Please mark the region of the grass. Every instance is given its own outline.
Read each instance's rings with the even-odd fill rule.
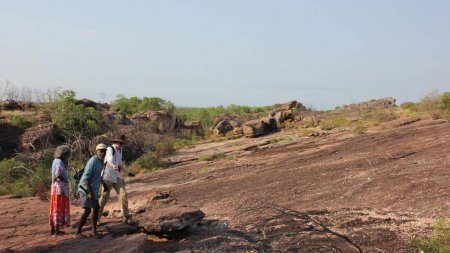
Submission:
[[[211,161],[213,160],[225,158],[225,154],[223,153],[216,153],[212,154],[209,154],[200,156],[198,159],[200,161]]]
[[[431,236],[428,238],[417,237],[411,240],[411,244],[416,247],[420,249],[423,253],[450,253],[450,218],[441,218],[436,220],[434,224],[434,230]]]

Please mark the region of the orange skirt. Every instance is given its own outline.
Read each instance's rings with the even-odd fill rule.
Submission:
[[[49,220],[50,226],[56,226],[60,227],[65,226],[70,226],[70,202],[68,194],[68,184],[66,183],[55,182],[52,185],[50,205],[50,209]]]

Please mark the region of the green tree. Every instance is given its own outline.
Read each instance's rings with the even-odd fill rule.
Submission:
[[[107,125],[100,112],[93,108],[75,104],[75,92],[70,90],[64,90],[62,91],[57,91],[56,97],[55,101],[50,104],[50,112],[52,120],[64,137],[66,142],[70,145],[77,143],[80,145],[84,142],[88,144],[91,138],[104,132],[108,129]]]
[[[439,106],[440,110],[444,111],[442,112],[450,113],[450,92],[446,92],[442,94],[440,99]]]

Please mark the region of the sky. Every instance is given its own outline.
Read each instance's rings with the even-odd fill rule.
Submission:
[[[141,97],[160,97],[180,106],[204,107],[234,104],[256,106],[268,105],[296,100],[316,109],[330,109],[337,106],[390,96],[397,99],[397,104],[407,101],[416,101],[434,89],[441,92],[450,91],[450,0],[335,0],[279,0],[229,0],[223,1],[189,0],[95,1],[89,0],[67,1],[53,0],[0,0],[0,80],[9,80],[16,85],[45,90],[52,86],[76,91],[78,98],[89,98],[96,101],[109,102],[119,94]]]

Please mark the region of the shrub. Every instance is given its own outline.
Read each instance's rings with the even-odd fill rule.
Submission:
[[[130,165],[130,169],[134,172],[150,172],[159,170],[164,168],[165,166],[162,162],[161,164],[160,157],[154,152],[144,154],[137,159]]]
[[[417,247],[421,250],[426,253],[446,253],[450,252],[450,219],[445,219],[441,218],[436,221],[434,225],[434,230],[432,235],[428,238],[423,238],[419,237],[415,238],[411,241],[412,245]]]
[[[362,134],[366,133],[367,129],[367,128],[363,123],[359,122],[358,122],[354,128],[353,131],[354,134]]]
[[[56,100],[49,105],[50,113],[52,118],[52,122],[59,128],[67,143],[73,143],[74,141],[83,139],[88,140],[93,137],[106,131],[107,129],[107,125],[101,113],[94,108],[87,108],[82,105],[75,105],[75,91],[65,90],[56,92]]]
[[[156,144],[155,151],[156,155],[160,157],[172,154],[174,151],[174,145],[172,140],[162,140]]]
[[[9,159],[5,159],[0,162],[0,184],[2,187],[0,191],[3,194],[11,194],[30,195],[34,192],[31,186],[33,180],[35,176],[33,172],[27,168],[26,169],[26,164],[13,158]]]
[[[418,112],[419,108],[419,104],[418,103],[410,102],[405,102],[401,104],[400,107],[405,110],[409,110],[411,112]]]
[[[322,129],[326,130],[330,130],[335,128],[342,127],[350,125],[351,121],[341,116],[335,115],[334,115],[326,118],[320,122]]]
[[[439,102],[439,106],[440,110],[444,112],[445,113],[450,113],[450,92],[446,92],[442,94]]]
[[[437,91],[438,90],[433,90],[433,91],[429,93],[421,99],[421,101],[419,105],[419,111],[422,112],[428,113],[434,118],[439,118],[440,116],[439,105],[441,97]]]
[[[33,125],[33,121],[29,119],[19,115],[14,115],[10,117],[11,124],[12,124],[24,129],[27,128],[31,127]]]
[[[215,153],[213,154],[203,155],[198,158],[198,160],[203,161],[211,161],[213,160],[225,158],[225,154],[223,153]]]
[[[395,109],[381,109],[374,111],[368,112],[362,115],[362,120],[372,125],[379,125],[380,123],[389,121],[394,120],[399,118],[399,115],[393,110]]]
[[[119,94],[116,98],[111,104],[112,105],[112,109],[120,114],[125,115],[129,115],[140,112],[146,112],[152,110],[163,110],[170,113],[175,111],[175,105],[169,101],[167,101],[158,97],[143,97],[142,99],[137,97],[132,97],[128,98],[123,95]]]

